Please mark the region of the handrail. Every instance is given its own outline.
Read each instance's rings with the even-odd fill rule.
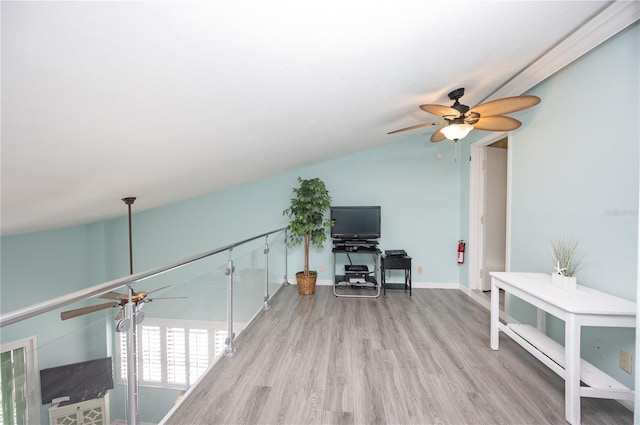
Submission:
[[[231,250],[235,247],[272,234],[285,230],[286,226],[272,231],[199,254],[184,258],[168,265],[159,267],[143,272],[116,279],[49,300],[24,307],[0,315],[0,328],[47,312],[73,303],[78,301],[102,294],[122,287],[126,285],[138,282],[163,273],[183,266],[218,253]]]

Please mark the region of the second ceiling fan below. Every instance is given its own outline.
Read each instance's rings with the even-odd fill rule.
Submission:
[[[431,142],[439,142],[446,138],[456,142],[464,137],[473,129],[489,131],[509,131],[517,129],[522,123],[516,119],[503,115],[526,109],[536,105],[541,101],[538,96],[527,95],[511,97],[490,101],[471,108],[460,103],[459,99],[464,95],[464,88],[459,88],[449,93],[448,97],[455,102],[452,106],[433,104],[420,105],[420,109],[428,113],[441,117],[444,121],[424,123],[388,132],[391,134],[436,125],[446,124],[431,135]]]

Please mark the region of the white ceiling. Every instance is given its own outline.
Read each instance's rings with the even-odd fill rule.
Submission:
[[[434,132],[432,127],[388,136],[387,131],[438,119],[417,109],[422,103],[452,104],[445,94],[458,87],[466,87],[465,104],[475,106],[609,4],[603,1],[487,1],[362,0],[273,1],[1,2],[2,69],[1,222],[4,235],[82,224],[126,215],[126,208],[119,198],[137,195],[136,211],[154,208],[346,154]]]

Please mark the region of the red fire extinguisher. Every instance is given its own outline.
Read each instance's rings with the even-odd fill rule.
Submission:
[[[464,240],[459,240],[458,242],[458,246],[457,263],[459,264],[463,264],[464,262],[465,244]]]

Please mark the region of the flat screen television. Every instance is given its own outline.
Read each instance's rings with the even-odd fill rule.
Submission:
[[[334,239],[349,240],[367,240],[380,238],[381,234],[381,206],[331,206],[330,211],[330,218],[335,221],[335,225],[331,229],[331,237]]]
[[[77,403],[82,401],[100,398],[110,389],[114,387],[113,383],[112,362],[111,357],[92,360],[45,369],[41,369],[40,373],[42,404],[52,403],[52,400],[64,397],[69,397],[69,401],[66,401],[60,405]]]

